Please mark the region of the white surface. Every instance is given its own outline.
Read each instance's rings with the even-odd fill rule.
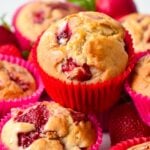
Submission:
[[[13,15],[13,13],[20,4],[21,6],[21,4],[26,2],[30,0],[0,0],[0,16],[4,14],[6,14],[6,20],[10,23],[11,23],[11,19]],[[150,15],[150,0],[135,0],[136,3],[139,11],[143,13],[149,13]],[[104,134],[103,137],[103,142],[100,149],[103,150],[109,150],[110,144],[110,139],[108,134]]]

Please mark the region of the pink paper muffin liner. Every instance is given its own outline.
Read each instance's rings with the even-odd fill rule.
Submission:
[[[88,118],[92,123],[96,130],[97,134],[97,138],[95,142],[88,150],[99,150],[100,144],[101,146],[102,138],[102,130],[99,123],[96,118],[95,115],[90,114],[89,113]],[[2,129],[5,124],[11,117],[11,113],[9,113],[3,117],[0,122],[0,136],[1,134]],[[0,150],[9,150],[2,142],[0,139]],[[30,104],[22,106],[23,107],[19,107],[25,109],[38,103],[30,103]]]
[[[109,150],[128,150],[126,149],[136,145],[141,144],[145,142],[146,142],[150,141],[150,137],[140,137],[142,138],[137,138],[126,140],[128,141],[124,141],[120,143],[119,143],[116,145],[110,148],[112,149]]]
[[[18,8],[15,13],[13,17],[13,19],[12,24],[15,30],[15,32],[16,38],[17,38],[19,43],[22,50],[30,50],[32,45],[32,42],[26,37],[20,32],[22,31],[19,31],[16,24],[17,20],[17,17],[23,7],[24,7],[29,3],[25,4]]]
[[[33,56],[34,62],[39,70],[40,73],[47,92],[53,100],[62,105],[76,110],[79,111],[86,113],[92,112],[93,113],[97,113],[106,111],[115,104],[118,100],[120,96],[121,91],[122,91],[125,79],[127,78],[131,71],[133,67],[132,59],[134,58],[134,57],[131,38],[129,34],[127,32],[126,35],[126,39],[125,37],[126,47],[127,52],[128,50],[129,58],[129,62],[127,67],[125,71],[120,75],[108,81],[106,81],[102,83],[90,84],[80,83],[76,84],[72,83],[68,84],[67,83],[54,78],[54,77],[50,76],[42,69],[37,61],[37,58],[36,49],[38,45],[40,39],[38,39],[32,50],[33,52]]]
[[[130,85],[130,76],[129,78],[125,84],[125,88],[128,94],[129,94],[133,101],[136,107],[136,108],[138,111],[142,120],[148,125],[150,126],[150,97],[142,95],[142,94],[135,92],[137,91],[132,90],[131,86]],[[140,53],[136,55],[137,59],[136,63],[140,58],[141,58],[146,55],[150,55],[150,51],[145,52],[141,53]]]
[[[8,112],[9,112],[12,107],[17,107],[38,101],[39,98],[44,89],[44,87],[42,81],[36,68],[35,69],[35,65],[31,63],[27,62],[22,59],[16,57],[5,55],[0,54],[0,60],[4,60],[11,63],[16,64],[25,68],[32,74],[35,80],[37,88],[35,92],[30,96],[29,96],[22,98],[8,99],[10,100],[1,99],[0,102],[0,116],[2,116]]]

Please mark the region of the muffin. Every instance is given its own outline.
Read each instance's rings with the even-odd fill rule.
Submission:
[[[80,9],[77,7],[69,3],[65,3],[59,2],[55,3],[49,2],[49,3],[42,1],[35,1],[26,4],[20,7],[16,12],[14,16],[13,23],[13,25],[15,29],[16,35],[23,49],[26,50],[26,49],[30,50],[32,43],[34,43],[39,35],[49,27],[49,25],[63,17],[69,14],[71,14],[79,11]]]
[[[127,81],[125,85],[126,90],[128,94],[129,94],[133,101],[140,115],[142,120],[147,124],[150,125],[150,118],[148,114],[150,113],[150,108],[149,110],[150,104],[150,51],[146,51],[148,52],[140,53],[137,56],[137,60],[134,67],[131,75]]]
[[[128,61],[128,56],[125,50],[125,46],[124,37],[125,33],[121,25],[117,22],[111,18],[105,15],[94,12],[83,12],[71,15],[65,18],[50,26],[41,38],[37,50],[37,55],[38,61],[40,65],[46,73],[62,81],[69,82],[81,82],[91,83],[102,82],[110,79],[122,73],[125,69],[127,65]]]
[[[134,14],[127,15],[127,16],[122,18],[121,21],[124,27],[128,30],[131,35],[133,39],[133,44],[135,49],[135,53],[141,52],[143,51],[147,51],[145,50],[150,49],[150,15],[134,13]]]
[[[26,69],[16,64],[12,64],[6,61],[0,61],[0,82],[1,80],[0,89],[0,99],[4,99],[6,100],[16,98],[21,98],[29,96],[36,90],[36,84],[35,80],[29,71]]]
[[[39,98],[43,90],[43,84],[40,77],[38,72],[34,65],[31,63],[27,62],[22,59],[16,57],[5,55],[0,54],[0,111],[0,117],[1,117],[8,112],[11,108],[21,106],[30,103],[36,102]]]
[[[37,42],[33,47],[34,59],[40,72],[47,91],[50,96],[57,102],[67,107],[70,107],[79,111],[93,111],[105,111],[117,101],[119,96],[122,89],[122,84],[124,80],[128,75],[130,71],[130,64],[128,54],[131,50],[127,45],[125,39],[127,34],[125,32],[123,27],[116,21],[108,16],[107,15],[95,12],[81,12],[76,14],[70,15],[57,22],[53,24],[48,28]]]
[[[150,142],[144,142],[146,143],[139,144],[135,146],[133,146],[127,149],[128,150],[150,150]]]
[[[137,63],[135,67],[134,72],[132,76],[131,82],[131,86],[132,90],[133,90],[138,93],[142,94],[142,95],[150,97],[150,54],[148,55],[147,55],[141,58]]]
[[[74,150],[89,149],[96,141],[97,136],[95,126],[87,116],[81,113],[73,111],[74,110],[64,108],[58,104],[54,102],[48,102],[44,101],[44,102],[37,103],[26,108],[14,109],[12,111],[11,116],[3,126],[1,132],[1,142],[10,150],[26,149],[35,150],[46,150],[50,149],[55,150]]]
[[[128,139],[127,141],[123,141],[120,143],[119,143],[116,145],[110,148],[112,149],[109,150],[150,150],[150,137],[139,137],[141,138]]]

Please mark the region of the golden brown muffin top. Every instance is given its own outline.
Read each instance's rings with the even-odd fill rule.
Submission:
[[[135,14],[131,14],[123,18],[122,21],[123,26],[127,29],[132,36],[133,40],[133,42],[136,54],[138,52],[144,51],[148,49],[150,49],[150,15],[134,13]]]
[[[88,120],[87,116],[81,113],[73,111],[74,110],[64,108],[58,104],[54,102],[46,102],[46,101],[34,105],[26,109],[13,109],[11,119],[5,124],[2,130],[1,135],[2,142],[11,150],[18,150],[22,149],[39,150],[79,150],[83,148],[87,149],[95,142],[96,138],[96,132],[92,123]]]
[[[141,58],[138,62],[135,67],[134,74],[133,72],[131,84],[132,89],[138,93],[139,93],[145,96],[150,96],[150,54],[147,55]]]
[[[139,144],[131,147],[126,150],[150,150],[150,142],[144,142],[146,143]]]
[[[69,82],[73,81],[76,82],[81,82],[92,83],[105,81],[117,76],[124,71],[127,65],[128,60],[128,56],[125,50],[124,36],[124,30],[122,26],[116,21],[108,16],[100,13],[94,12],[81,12],[76,14],[70,15],[59,21],[50,26],[43,35],[40,40],[39,44],[37,48],[37,55],[38,61],[41,67],[50,75],[61,80]]]
[[[14,64],[4,61],[0,61],[0,99],[5,99],[5,100],[17,98],[21,98],[32,95],[32,94],[36,89],[36,84],[35,80],[29,71],[27,71],[27,69],[20,66],[16,64]]]
[[[19,31],[26,37],[30,40],[34,42],[40,34],[48,28],[50,24],[68,15],[79,11],[79,8],[67,3],[58,2],[56,3],[48,2],[50,3],[39,1],[34,1],[36,2],[31,2],[27,4],[22,7],[17,15],[16,26]]]

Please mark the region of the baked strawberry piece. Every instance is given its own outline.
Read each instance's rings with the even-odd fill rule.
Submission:
[[[122,141],[136,137],[149,136],[150,134],[150,127],[144,124],[138,115],[138,114],[135,108],[134,109],[134,105],[130,102],[130,103],[121,104],[120,106],[114,107],[115,108],[111,111],[109,121],[109,131],[111,139],[112,145],[113,145]]]
[[[20,149],[25,149],[36,150],[34,149],[43,150],[49,150],[47,149],[56,150],[71,150],[75,149],[82,150],[82,149],[87,150],[96,140],[96,131],[92,122],[88,118],[87,116],[81,113],[68,109],[64,108],[61,106],[53,102],[48,102],[44,101],[44,102],[33,104],[35,105],[25,109],[16,109],[12,111],[12,115],[10,119],[6,123],[3,127],[1,134],[1,139],[3,143],[9,150]]]
[[[80,8],[69,3],[65,2],[64,3],[60,2],[54,2],[35,1],[26,4],[20,7],[16,12],[14,16],[13,23],[13,27],[14,25],[16,35],[18,39],[23,50],[30,49],[32,45],[36,40],[39,35],[44,31],[54,22],[60,19],[69,14],[71,14],[79,11],[80,9]]]

